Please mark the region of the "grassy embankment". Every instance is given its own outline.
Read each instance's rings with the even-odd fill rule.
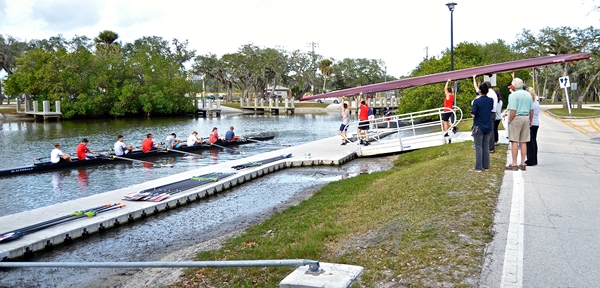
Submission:
[[[0,105],[0,113],[7,114],[16,114],[16,106],[12,105]]]
[[[596,109],[588,109],[584,108],[580,109],[571,109],[572,112],[570,116],[569,113],[568,108],[555,108],[553,109],[548,109],[548,112],[560,117],[570,117],[568,116],[577,117],[593,117],[600,116],[600,110]]]
[[[342,263],[362,266],[366,268],[355,287],[372,287],[404,285],[411,286],[476,286],[484,256],[484,248],[491,240],[490,228],[504,171],[506,145],[497,147],[497,153],[491,154],[492,168],[484,173],[474,173],[467,170],[475,164],[472,142],[463,142],[415,151],[399,155],[392,170],[368,174],[330,183],[315,193],[311,198],[272,217],[262,223],[249,228],[243,235],[228,240],[220,250],[199,253],[196,260],[291,259],[310,259],[325,262]],[[294,268],[229,268],[188,270],[185,281],[178,283],[175,287],[275,287]],[[472,125],[465,120],[459,130],[467,132]]]

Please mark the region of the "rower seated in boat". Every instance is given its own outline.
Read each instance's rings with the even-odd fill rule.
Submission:
[[[234,130],[233,132],[234,128],[233,126],[230,126],[230,128],[226,133],[225,137],[225,141],[237,141],[239,137],[235,136]]]
[[[155,144],[152,138],[153,138],[154,134],[150,133],[148,135],[147,133],[147,138],[142,141],[142,151],[145,153],[158,149],[158,144]]]
[[[87,138],[83,138],[80,144],[77,146],[76,151],[77,156],[79,160],[86,160],[91,159],[96,157],[93,156],[88,156],[87,153],[98,154],[95,152],[91,151],[87,145],[89,141],[88,140]]]
[[[197,131],[193,131],[191,135],[188,137],[187,142],[187,146],[201,145],[203,142],[203,140],[202,139],[198,139],[197,136],[198,132]]]
[[[116,156],[121,156],[126,154],[130,154],[133,150],[133,149],[137,148],[136,146],[124,144],[124,136],[122,135],[118,135],[118,139],[116,143],[115,141],[114,148],[114,152]]]
[[[218,128],[216,127],[215,126],[210,134],[209,139],[209,141],[212,145],[213,144],[223,139],[219,139],[218,132]]]
[[[181,148],[183,141],[179,139],[176,138],[176,133],[172,133],[166,138],[166,142],[167,148],[177,149]]]
[[[66,153],[63,153],[60,148],[61,148],[61,143],[57,142],[53,144],[55,148],[51,151],[50,160],[52,163],[67,162],[71,162],[71,158],[70,154]]]

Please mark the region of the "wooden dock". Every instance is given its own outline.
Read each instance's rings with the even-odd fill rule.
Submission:
[[[21,111],[21,103],[17,101],[17,112],[20,113],[33,116],[35,120],[42,118],[45,121],[52,118],[59,119],[62,117],[62,113],[60,111],[60,101],[55,101],[55,110],[54,112],[50,110],[50,101],[42,101],[42,111],[39,111],[39,105],[38,101],[32,101],[30,106],[29,100],[26,100],[25,105],[25,111]]]
[[[287,113],[293,114],[295,111],[294,102],[294,98],[287,98],[283,99],[275,98],[267,98],[269,99],[255,97],[253,98],[249,97],[245,97],[240,101],[240,105],[241,109],[248,111],[254,111],[257,113],[264,113],[266,112],[277,115],[280,114],[280,111],[285,111],[286,115]]]

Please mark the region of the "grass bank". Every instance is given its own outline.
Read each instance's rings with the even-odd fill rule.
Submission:
[[[574,117],[591,117],[600,116],[600,110],[596,109],[589,109],[585,108],[579,109],[574,109],[576,108],[571,109],[572,113],[569,116],[569,112],[568,108],[555,108],[553,109],[548,109],[548,112],[552,113],[554,115],[562,117],[566,117],[570,116]]]
[[[14,114],[18,113],[16,111],[16,106],[12,105],[0,105],[0,113]]]
[[[195,260],[301,259],[310,259],[325,262],[342,263],[362,266],[366,268],[355,287],[430,286],[476,286],[484,256],[484,249],[491,240],[490,228],[504,171],[506,145],[497,147],[497,153],[491,154],[492,164],[490,171],[475,173],[468,171],[474,164],[474,152],[471,141],[424,149],[399,155],[392,170],[368,174],[330,183],[315,193],[311,198],[272,217],[262,223],[249,228],[241,236],[228,240],[221,250],[200,253]],[[203,269],[189,270],[184,280],[174,287],[275,287],[294,268],[231,268],[227,269]]]

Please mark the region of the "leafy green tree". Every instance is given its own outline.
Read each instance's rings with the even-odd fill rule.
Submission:
[[[562,26],[564,27],[553,28],[547,27],[540,30],[539,33],[535,34],[528,30],[524,30],[517,39],[514,46],[515,50],[530,57],[537,57],[553,55],[587,52],[591,52],[594,58],[597,54],[600,43],[600,30],[593,27],[582,29]],[[597,77],[600,72],[600,64],[595,58],[586,63],[561,63],[562,71],[552,74],[547,73],[555,70],[550,68],[544,73],[550,77],[549,81],[552,85],[553,95],[556,95],[556,91],[560,91],[559,87],[558,78],[562,76],[566,76],[570,75],[574,76],[573,82],[578,82],[583,84],[583,92],[578,99],[578,108],[582,108],[582,102],[586,95],[591,90],[591,86],[596,85]],[[567,103],[564,101],[562,106],[566,108]]]
[[[16,64],[16,58],[25,52],[27,48],[27,43],[21,41],[17,39],[10,36],[5,37],[0,33],[0,70],[4,70],[9,75],[13,73],[12,71]],[[4,93],[2,86],[2,81],[0,78],[0,105],[3,105]],[[8,104],[10,104],[10,98],[8,98]]]
[[[185,95],[196,90],[195,86],[188,80],[180,64],[175,59],[174,55],[169,46],[168,42],[159,37],[142,37],[133,43],[129,43],[124,47],[126,64],[130,78],[125,81],[124,86],[128,86],[132,89],[123,89],[123,96],[115,104],[115,109],[111,111],[112,115],[130,112],[136,113],[139,111],[150,117],[152,113],[165,114],[188,112],[194,109],[192,99]],[[133,104],[121,100],[134,100]]]
[[[313,88],[315,84],[313,70],[311,70],[311,64],[312,60],[309,54],[299,50],[294,50],[289,55],[290,67],[289,82],[291,91],[295,98],[298,99]]]
[[[362,59],[354,59],[346,58],[334,64],[333,73],[333,85],[336,90],[344,89],[383,82],[385,78],[385,71],[381,68],[385,65],[383,61],[379,60],[360,58]]]
[[[508,59],[514,59],[514,56],[509,46],[501,40],[496,41],[496,42],[484,45],[475,43],[459,43],[454,50],[454,65],[457,70],[493,64],[500,62],[504,62]],[[399,107],[399,113],[404,113],[442,107],[443,105],[444,92],[443,90],[444,84],[433,84],[407,89],[403,91]],[[423,60],[411,73],[409,77],[415,77],[445,72],[449,71],[450,65],[450,59],[449,50],[446,50],[438,60],[434,57]],[[465,114],[469,113],[471,106],[471,102],[476,94],[472,82],[472,78],[458,81],[458,89],[456,92],[456,103]],[[508,95],[507,87],[512,80],[509,73],[497,74],[497,81],[501,95]]]
[[[13,69],[17,63],[16,62],[16,58],[23,54],[27,49],[27,43],[19,40],[11,36],[4,36],[0,33],[0,69],[4,70],[8,74],[13,74]]]

